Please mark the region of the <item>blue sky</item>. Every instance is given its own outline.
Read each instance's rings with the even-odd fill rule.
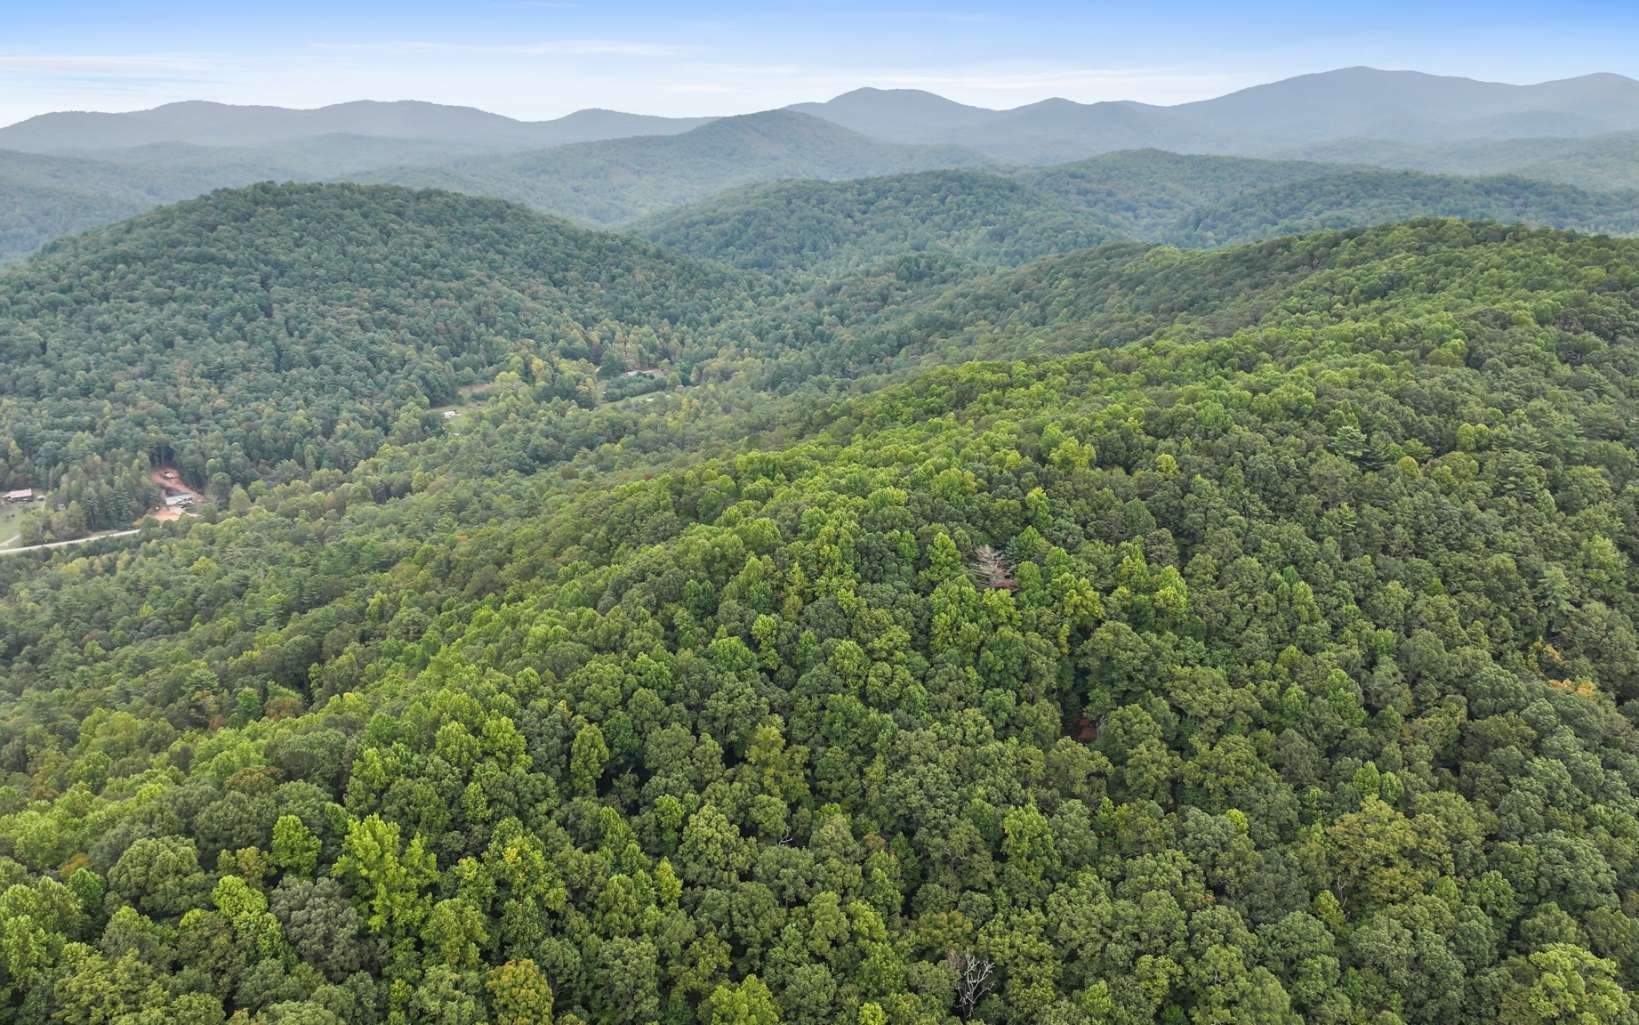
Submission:
[[[1276,78],[1360,63],[1523,83],[1602,70],[1639,76],[1639,4],[1628,0],[1569,0],[1561,3],[1477,2],[1203,3],[1006,3],[995,0],[676,4],[551,0],[367,3],[324,2],[242,3],[0,0],[0,124],[60,109],[131,110],[185,98],[309,107],[355,98],[414,98],[471,105],[522,118],[546,118],[591,105],[664,114],[736,113],[833,95],[860,85],[926,88],[965,102],[1004,108],[1056,95],[1083,101],[1130,98],[1165,104],[1203,98]]]

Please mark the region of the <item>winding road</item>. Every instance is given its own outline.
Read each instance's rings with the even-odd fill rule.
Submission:
[[[0,556],[17,554],[27,552],[47,550],[79,545],[99,540],[137,535],[141,532],[139,528],[119,531],[113,531],[94,534],[81,538],[14,548],[0,548]]]

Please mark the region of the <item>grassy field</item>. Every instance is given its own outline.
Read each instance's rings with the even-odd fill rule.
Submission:
[[[0,548],[14,547],[18,542],[16,538],[23,520],[27,514],[42,507],[40,502],[23,505],[11,505],[0,503]]]

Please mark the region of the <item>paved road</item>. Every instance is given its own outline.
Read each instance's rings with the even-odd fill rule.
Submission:
[[[73,546],[99,540],[131,536],[139,534],[141,529],[130,529],[128,530],[107,532],[90,535],[83,538],[8,549],[0,549],[0,556],[16,554],[26,552],[47,550]]]

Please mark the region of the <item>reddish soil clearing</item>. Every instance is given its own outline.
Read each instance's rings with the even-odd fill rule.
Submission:
[[[149,478],[166,496],[189,495],[196,506],[204,502],[204,496],[185,482],[175,467],[163,465],[151,469]],[[163,522],[179,519],[189,511],[187,507],[173,507],[162,504],[150,510],[144,515]]]

